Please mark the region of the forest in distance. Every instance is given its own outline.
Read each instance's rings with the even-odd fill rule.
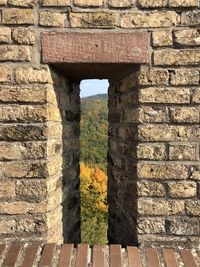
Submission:
[[[97,244],[107,244],[108,213],[107,198],[107,163],[108,129],[108,98],[107,93],[93,96],[81,98],[81,120],[80,124],[81,132],[80,141],[81,149],[80,176],[81,184],[80,188],[81,196],[81,243],[89,243],[90,245]]]

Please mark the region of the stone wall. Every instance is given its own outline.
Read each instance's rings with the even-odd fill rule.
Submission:
[[[133,68],[133,76],[112,79],[110,88],[109,175],[109,238],[111,242],[148,244],[165,243],[191,245],[199,244],[200,236],[200,185],[199,142],[200,138],[199,119],[200,100],[199,77],[200,50],[199,19],[199,0],[193,0],[85,0],[29,0],[25,1],[15,0],[0,0],[0,107],[0,231],[2,241],[19,239],[39,240],[51,242],[62,242],[63,236],[66,241],[75,242],[79,240],[79,180],[78,176],[79,146],[78,142],[79,128],[79,95],[78,82],[71,82],[69,77],[54,73],[47,64],[42,64],[41,45],[41,32],[78,32],[94,30],[105,30],[115,32],[149,32],[151,38],[149,46],[150,55],[149,64],[142,64],[137,69]]]

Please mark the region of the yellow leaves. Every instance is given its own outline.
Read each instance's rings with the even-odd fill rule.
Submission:
[[[103,212],[107,212],[108,211],[107,204],[107,176],[103,171],[96,167],[95,168],[85,165],[82,161],[80,164],[80,170],[81,188],[80,186],[82,203],[84,203],[84,205],[91,206],[89,205],[93,206],[95,205],[97,209]]]

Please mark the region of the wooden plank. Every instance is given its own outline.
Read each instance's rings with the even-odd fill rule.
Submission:
[[[197,263],[196,265],[194,258],[192,254],[189,250],[181,250],[181,254],[185,267],[197,267]]]
[[[146,249],[147,265],[149,267],[160,267],[159,259],[157,249],[152,248],[148,248]]]
[[[88,263],[89,259],[88,261],[89,253],[89,245],[87,244],[79,244],[78,247],[77,254],[76,267],[88,267]]]
[[[104,267],[104,263],[105,259],[104,260],[105,254],[104,256],[105,250],[105,246],[103,245],[94,245],[93,248],[93,267]]]
[[[26,248],[25,253],[25,254],[21,267],[28,267],[26,266],[32,267],[34,263],[35,258],[39,247],[39,245],[30,245]]]
[[[127,248],[128,256],[129,266],[132,267],[142,267],[141,262],[140,255],[139,251],[137,247],[133,247],[129,246]]]
[[[167,267],[178,267],[178,264],[176,259],[175,254],[173,249],[162,249],[165,262],[166,266]]]
[[[122,265],[121,249],[121,246],[119,245],[110,245],[110,267],[121,267]]]
[[[13,267],[15,265],[20,249],[20,244],[12,244],[10,247],[6,257],[3,264],[4,267]]]
[[[71,267],[71,263],[73,250],[73,244],[63,244],[61,250],[59,261],[59,263],[58,267]]]
[[[48,267],[46,266],[50,267],[52,266],[52,262],[54,254],[55,248],[56,248],[56,244],[52,243],[48,243],[47,245],[46,243],[42,252],[41,261],[40,259],[39,267],[45,267],[43,266]]]

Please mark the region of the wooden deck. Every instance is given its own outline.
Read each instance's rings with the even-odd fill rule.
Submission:
[[[76,248],[71,244],[63,244],[61,247],[55,244],[35,245],[30,245],[10,244],[6,245],[2,244],[0,247],[0,266],[7,267],[29,267],[33,266],[44,267],[48,267],[52,266],[59,267],[183,267],[200,267],[200,251],[194,249],[192,250],[175,250],[168,248],[153,248],[139,249],[135,247],[127,247],[126,249],[122,249],[120,245],[109,245],[111,246],[96,245],[91,248],[86,244],[81,244]]]

